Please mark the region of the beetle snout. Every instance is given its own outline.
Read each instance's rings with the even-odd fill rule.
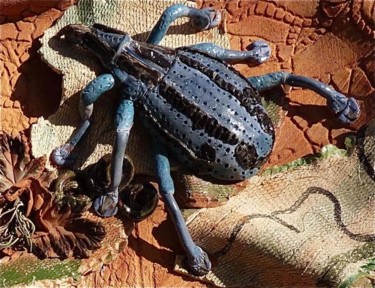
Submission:
[[[58,32],[56,36],[60,38],[63,38],[70,43],[79,45],[83,43],[83,37],[85,33],[90,32],[91,32],[89,28],[83,25],[79,24],[72,24],[64,27]]]

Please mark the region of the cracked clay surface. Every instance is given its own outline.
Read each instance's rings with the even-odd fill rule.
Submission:
[[[38,38],[42,36],[44,31],[52,25],[62,15],[63,11],[73,3],[71,0],[57,1],[38,1],[6,0],[0,2],[0,73],[1,77],[0,90],[1,96],[0,103],[1,131],[14,135],[27,129],[41,116],[46,117],[57,109],[61,90],[61,77],[52,71],[40,58],[36,52],[39,47]]]

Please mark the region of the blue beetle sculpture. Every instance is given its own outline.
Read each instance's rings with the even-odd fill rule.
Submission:
[[[270,52],[269,46],[263,41],[255,41],[248,51],[231,51],[210,43],[172,49],[157,45],[165,35],[171,23],[179,17],[190,17],[200,30],[208,29],[220,24],[220,13],[211,8],[199,9],[174,4],[165,11],[145,42],[137,42],[126,33],[98,24],[88,27],[79,24],[66,26],[57,34],[67,41],[91,51],[101,62],[108,73],[98,77],[88,84],[81,93],[79,110],[82,118],[82,123],[67,143],[55,149],[52,154],[52,160],[59,165],[69,165],[73,161],[71,152],[89,126],[94,102],[105,92],[116,86],[121,90],[121,100],[115,116],[116,136],[112,154],[111,175],[111,183],[106,192],[94,201],[94,208],[100,216],[109,217],[116,214],[119,197],[118,187],[121,179],[123,160],[128,138],[133,122],[134,110],[139,113],[144,124],[152,134],[159,189],[176,227],[181,243],[187,254],[187,265],[190,272],[196,275],[205,275],[212,267],[207,255],[192,239],[174,197],[174,185],[170,173],[169,157],[173,157],[185,166],[192,168],[197,175],[225,181],[240,181],[256,174],[272,150],[274,139],[274,129],[270,119],[261,103],[258,92],[283,84],[311,89],[327,99],[328,106],[343,123],[350,123],[359,116],[359,106],[353,98],[347,98],[326,85],[316,80],[283,72],[276,72],[261,76],[245,78],[227,64],[237,61],[254,61],[261,63],[268,59]]]

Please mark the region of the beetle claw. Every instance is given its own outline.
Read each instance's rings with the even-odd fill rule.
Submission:
[[[204,13],[206,17],[204,18],[197,18],[193,20],[193,22],[196,26],[202,30],[207,30],[215,27],[219,25],[222,19],[221,12],[212,8],[206,8],[199,10]]]
[[[110,193],[106,193],[106,195],[102,195],[95,199],[93,206],[96,213],[100,216],[105,218],[113,216],[117,213],[118,209],[117,207],[118,201],[118,192],[108,192]]]
[[[331,110],[336,113],[339,120],[344,123],[349,124],[353,122],[358,118],[360,113],[360,109],[357,101],[353,98],[347,98],[342,94],[328,87],[324,87],[325,91],[329,93],[328,101],[328,105]]]
[[[350,124],[351,123],[357,119],[359,117],[360,109],[358,104],[354,98],[348,98],[347,101],[346,105],[344,109],[338,113],[338,118],[341,122]]]
[[[69,166],[73,165],[75,161],[75,157],[71,155],[72,150],[74,149],[74,145],[68,143],[60,146],[56,148],[52,151],[51,157],[51,161],[55,164],[59,166]]]
[[[186,266],[189,271],[190,272],[194,275],[199,276],[203,276],[207,274],[211,269],[211,263],[207,254],[203,249],[196,245],[195,250],[195,257],[191,259],[186,259]]]
[[[252,52],[251,58],[257,59],[256,60],[257,62],[262,63],[269,59],[269,58],[271,54],[271,49],[268,43],[262,40],[258,40],[253,42],[247,47],[248,50]]]

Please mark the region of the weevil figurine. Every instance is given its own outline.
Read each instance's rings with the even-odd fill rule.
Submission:
[[[51,157],[57,165],[69,165],[73,162],[71,152],[90,125],[90,118],[93,112],[93,103],[105,92],[115,87],[119,88],[121,100],[115,116],[116,136],[113,148],[111,170],[111,183],[105,194],[98,197],[94,202],[94,209],[100,216],[109,217],[116,214],[119,195],[118,187],[120,182],[124,155],[133,121],[134,113],[139,113],[144,124],[152,134],[154,141],[153,146],[160,192],[176,228],[181,243],[187,255],[187,269],[194,275],[205,275],[212,267],[207,255],[192,239],[174,197],[174,185],[170,172],[169,157],[173,157],[185,167],[190,167],[198,176],[230,182],[242,180],[256,174],[272,150],[274,139],[274,129],[270,119],[261,103],[258,92],[283,84],[311,89],[327,99],[328,106],[343,123],[350,123],[359,117],[359,106],[353,98],[348,98],[322,83],[313,79],[284,72],[276,72],[261,76],[246,78],[231,67],[230,63],[242,61],[264,62],[270,57],[270,48],[265,41],[255,41],[247,51],[237,51],[227,50],[210,43],[206,43],[174,49],[158,46],[173,21],[180,17],[189,17],[199,30],[205,30],[218,25],[221,20],[220,12],[210,8],[198,9],[180,5],[173,5],[164,11],[160,19],[151,32],[146,42],[135,41],[126,33],[98,24],[88,27],[79,24],[66,26],[59,32],[58,36],[93,53],[100,61],[108,73],[99,76],[88,84],[81,93],[79,109],[82,119],[81,125],[77,128],[68,142],[54,150]]]

